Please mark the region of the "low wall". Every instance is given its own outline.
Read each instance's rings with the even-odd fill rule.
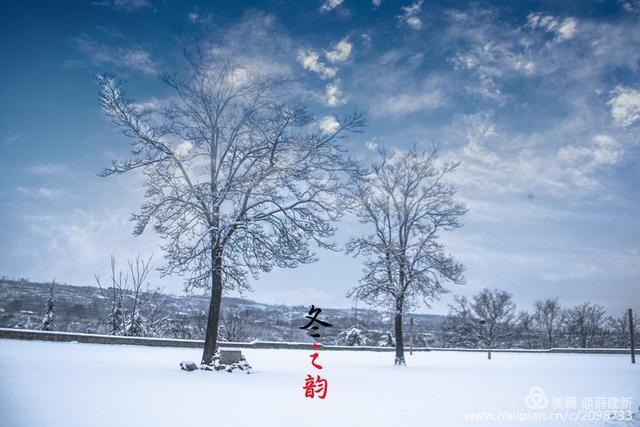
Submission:
[[[202,348],[204,344],[204,340],[193,340],[162,338],[119,336],[51,331],[53,332],[20,329],[0,328],[0,339],[40,340],[45,341],[105,344],[138,345],[168,347]],[[313,343],[297,343],[262,341],[255,341],[251,342],[219,342],[219,346],[223,348],[246,348],[269,349],[314,349]],[[319,344],[321,349],[325,350],[366,351],[394,351],[393,348],[365,346],[361,347],[339,346]],[[414,351],[430,351],[426,348],[414,348]]]
[[[196,348],[203,348],[204,340],[190,340],[165,338],[133,337],[61,332],[52,332],[5,328],[0,328],[0,339],[12,339],[103,344],[139,345],[148,346]],[[521,353],[561,353],[584,354],[630,354],[630,349],[589,348],[585,349],[569,348],[553,348],[551,349],[493,349],[492,352]],[[262,341],[254,341],[252,342],[220,342],[219,346],[223,348],[289,349],[303,349],[308,350],[313,349],[313,343],[297,343]],[[347,351],[365,351],[392,352],[395,348],[385,347],[364,346],[356,347],[319,344],[322,350]],[[430,351],[486,352],[486,349],[446,348],[436,348],[414,347],[413,351],[419,352]],[[636,348],[636,354],[640,353]],[[406,351],[410,350],[405,346]]]

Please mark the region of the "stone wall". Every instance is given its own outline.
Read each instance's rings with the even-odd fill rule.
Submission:
[[[138,345],[168,347],[202,348],[205,343],[201,340],[191,340],[139,337],[132,337],[62,332],[50,332],[20,329],[0,328],[0,339],[14,339],[104,344]],[[595,348],[582,349],[570,348],[555,348],[551,349],[492,349],[492,352],[527,353],[563,353],[586,354],[630,354],[630,349],[617,349]],[[313,349],[313,343],[299,343],[255,341],[246,343],[226,342],[219,342],[220,348],[247,348],[270,349],[303,349],[308,350]],[[384,347],[364,346],[358,347],[327,345],[320,344],[321,350],[348,351],[372,351],[393,352],[394,348]],[[473,352],[486,352],[486,349],[436,348],[413,347],[413,351],[419,352],[426,351],[450,351]],[[410,350],[406,346],[405,351]]]

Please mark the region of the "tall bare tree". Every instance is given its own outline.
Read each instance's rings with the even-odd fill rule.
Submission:
[[[107,327],[109,335],[121,335],[125,334],[125,321],[124,306],[123,302],[124,298],[124,294],[128,285],[128,275],[121,271],[117,271],[116,259],[113,253],[110,258],[110,287],[104,287],[98,274],[94,275],[95,281],[102,294],[103,300],[106,305],[108,310],[107,317]]]
[[[557,298],[535,301],[535,311],[533,317],[535,328],[542,336],[542,343],[544,348],[550,348],[556,346],[563,331],[565,319],[565,313],[559,303]]]
[[[343,213],[350,199],[349,182],[360,171],[338,141],[348,131],[356,131],[363,124],[360,114],[334,119],[321,131],[303,106],[287,101],[288,79],[278,72],[265,72],[241,51],[230,48],[223,39],[212,40],[194,36],[179,43],[185,60],[185,73],[164,74],[162,80],[173,93],[163,107],[142,107],[127,98],[121,84],[114,77],[100,76],[100,105],[114,124],[132,142],[132,156],[129,160],[115,162],[104,172],[105,176],[141,169],[145,177],[146,198],[139,212],[133,216],[136,234],[141,234],[151,222],[162,238],[165,263],[161,270],[164,275],[177,273],[186,277],[186,288],[210,288],[211,294],[202,362],[210,365],[217,345],[222,290],[247,289],[247,275],[270,271],[274,266],[289,268],[316,260],[308,243],[315,242],[321,247],[333,247],[328,240],[334,233],[334,223]]]
[[[571,308],[566,311],[566,331],[569,339],[582,348],[593,347],[599,345],[603,342],[607,320],[604,308],[598,304],[582,303]]]
[[[373,227],[372,233],[352,238],[347,245],[348,253],[366,256],[364,275],[359,284],[348,293],[349,297],[354,296],[369,303],[383,305],[392,309],[395,317],[396,365],[404,365],[403,313],[421,299],[427,306],[446,291],[444,285],[449,282],[459,283],[463,281],[463,265],[447,254],[439,239],[442,231],[455,229],[461,226],[460,218],[466,211],[465,206],[456,199],[456,189],[442,180],[458,166],[440,161],[435,146],[430,152],[422,152],[415,148],[407,152],[390,155],[382,150],[381,160],[372,166],[372,174],[361,182],[357,191],[358,206],[357,215],[362,222]]]

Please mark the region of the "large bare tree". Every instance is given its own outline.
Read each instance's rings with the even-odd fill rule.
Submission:
[[[211,293],[202,363],[210,364],[217,347],[220,306],[223,290],[247,288],[248,273],[254,276],[275,267],[291,267],[316,260],[308,243],[315,242],[321,247],[333,247],[328,240],[334,232],[334,223],[343,213],[350,199],[349,183],[359,174],[358,167],[338,141],[349,131],[356,131],[363,124],[360,114],[334,119],[322,131],[303,106],[290,102],[289,79],[279,72],[267,71],[241,51],[230,47],[222,39],[186,38],[179,45],[186,61],[183,74],[164,74],[162,80],[173,94],[161,107],[143,106],[128,99],[120,82],[109,76],[99,76],[101,107],[115,125],[132,142],[132,156],[128,160],[114,162],[103,175],[118,174],[141,169],[145,177],[146,198],[139,212],[134,215],[135,234],[141,234],[151,222],[162,238],[165,263],[161,270],[163,274],[178,274],[186,277],[186,288],[209,288]]]
[[[395,365],[405,365],[402,314],[420,299],[428,305],[446,291],[444,285],[451,282],[458,283],[463,281],[463,265],[447,254],[439,239],[442,231],[461,227],[460,217],[466,212],[465,206],[456,199],[456,189],[444,182],[444,178],[455,170],[457,165],[440,161],[435,146],[430,152],[423,152],[415,149],[390,155],[382,150],[382,159],[373,165],[371,174],[360,183],[357,193],[359,204],[357,215],[362,222],[372,227],[372,233],[352,238],[347,245],[348,253],[366,256],[363,279],[347,294],[372,304],[379,304],[390,308],[395,313],[396,356]]]
[[[535,302],[535,311],[533,318],[535,327],[542,337],[543,348],[551,348],[557,345],[563,332],[565,320],[565,313],[559,303],[557,298],[552,299],[540,300]]]
[[[456,297],[454,304],[450,306],[450,312],[443,326],[445,333],[449,334],[449,339],[454,345],[459,344],[469,347],[480,346],[488,350],[488,355],[491,359],[491,350],[498,345],[505,347],[512,347],[514,341],[518,336],[519,332],[516,321],[516,307],[511,294],[505,291],[484,289],[478,294],[473,296],[471,301],[465,297]]]
[[[569,340],[576,344],[582,348],[595,347],[602,344],[604,337],[607,319],[605,309],[601,305],[586,303],[576,305],[566,311],[566,329]]]

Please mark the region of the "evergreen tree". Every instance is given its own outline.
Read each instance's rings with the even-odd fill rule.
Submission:
[[[121,298],[117,298],[116,302],[112,308],[111,315],[109,321],[109,333],[112,335],[123,335],[123,327],[124,317],[123,313],[122,300]]]
[[[144,320],[137,308],[133,313],[130,321],[126,329],[126,335],[131,336],[145,336]]]
[[[41,330],[46,331],[51,331],[55,330],[54,315],[54,309],[55,299],[53,285],[50,288],[50,294],[46,304],[46,309],[41,325]]]

